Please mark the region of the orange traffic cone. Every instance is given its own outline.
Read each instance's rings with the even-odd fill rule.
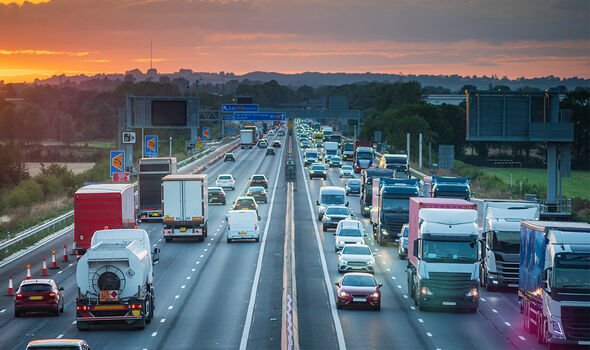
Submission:
[[[46,258],[44,256],[43,260],[43,263],[41,272],[41,276],[49,276],[48,271],[46,263]]]
[[[27,279],[27,280],[32,278],[30,268],[30,264],[27,264],[26,266],[27,270],[25,279]]]
[[[57,267],[56,256],[56,251],[54,248],[52,251],[52,260],[51,264],[50,269],[59,269],[58,265]]]
[[[15,295],[14,291],[12,275],[9,275],[9,281],[7,293],[4,295],[9,296],[13,296]]]
[[[64,253],[63,255],[62,262],[68,262],[68,257],[66,244],[64,244]]]

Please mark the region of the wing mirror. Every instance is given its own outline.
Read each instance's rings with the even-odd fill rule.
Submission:
[[[384,285],[380,283],[381,284],[378,284],[379,289],[380,288]]]
[[[334,284],[338,287],[340,287],[340,283],[338,282],[337,282]]]
[[[347,207],[349,206],[349,202],[347,201],[345,204],[346,208]]]

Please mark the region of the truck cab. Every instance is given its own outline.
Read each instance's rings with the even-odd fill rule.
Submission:
[[[470,182],[468,178],[449,177],[437,176],[433,176],[431,181],[431,185],[432,197],[439,198],[458,198],[468,200],[470,200],[471,195],[470,186]]]
[[[354,170],[357,174],[362,171],[360,170],[369,168],[373,165],[374,151],[372,147],[357,147],[355,153],[354,166]]]
[[[370,217],[370,210],[372,206],[373,194],[372,196],[373,180],[375,178],[391,178],[394,172],[390,169],[370,168],[371,169],[366,169],[361,172],[361,185],[360,204],[360,208],[362,216],[366,218]]]

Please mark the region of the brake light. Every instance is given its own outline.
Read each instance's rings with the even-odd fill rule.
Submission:
[[[82,306],[76,306],[76,310],[79,311],[88,311],[89,309],[89,307],[85,305],[80,305]]]
[[[130,304],[130,308],[133,309],[141,309],[142,307],[142,305],[140,304]]]
[[[22,299],[23,295],[21,293],[17,293],[15,296],[15,298],[19,300]]]
[[[50,291],[49,296],[53,298],[56,297],[56,293],[55,292],[51,292]]]

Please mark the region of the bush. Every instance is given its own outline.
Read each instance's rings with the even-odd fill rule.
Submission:
[[[13,189],[7,192],[6,196],[3,199],[3,208],[13,207],[24,206],[29,206],[33,203],[40,202],[43,198],[43,189],[40,184],[33,180],[29,179],[24,181],[20,183]]]
[[[59,195],[63,194],[64,186],[62,180],[64,180],[55,175],[41,175],[41,174],[35,177],[35,181],[41,185],[43,192],[44,198],[46,199],[55,195]]]

